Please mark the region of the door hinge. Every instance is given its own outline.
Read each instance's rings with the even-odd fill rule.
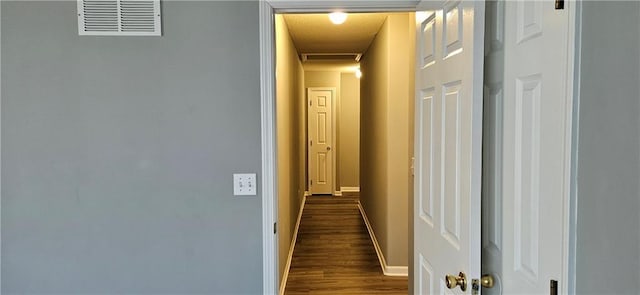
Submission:
[[[273,231],[275,235],[277,232],[277,222],[274,222],[273,227]]]
[[[555,0],[555,9],[558,10],[563,10],[564,8],[565,1],[563,0]]]
[[[313,180],[310,180],[310,186],[314,185],[313,184]]]
[[[312,100],[309,100],[309,106],[312,106]]]
[[[557,295],[558,293],[558,281],[556,280],[550,280],[550,295]]]
[[[313,144],[312,140],[310,140],[310,146],[314,145]]]

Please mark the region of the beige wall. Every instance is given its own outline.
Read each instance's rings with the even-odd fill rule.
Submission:
[[[339,154],[338,165],[339,183],[340,187],[359,187],[359,151],[360,147],[359,143],[360,123],[360,82],[354,73],[347,72],[340,75],[340,103],[338,111],[339,113],[338,121],[339,135],[338,139],[339,143]]]
[[[328,70],[326,71],[305,71],[304,80],[305,88],[312,87],[335,87],[338,91],[340,87],[340,71],[335,71]],[[339,90],[338,93],[339,96]]]
[[[412,79],[414,50],[413,45],[412,15],[408,13],[389,14],[389,16],[361,61],[362,76],[361,83],[361,202],[369,218],[388,265],[395,266],[408,266],[408,244],[409,206],[412,180],[410,168],[413,140],[413,101],[414,93]]]
[[[304,191],[304,172],[305,168],[304,157],[304,128],[299,127],[304,124],[304,117],[301,111],[305,106],[303,98],[303,69],[285,23],[282,15],[276,15],[276,71],[277,75],[276,88],[277,147],[278,189],[278,228],[279,250],[279,273],[282,278],[291,245],[295,225]]]
[[[305,89],[311,87],[334,87],[336,90],[336,124],[336,150],[336,182],[333,189],[339,191],[342,187],[359,187],[359,131],[360,85],[359,79],[355,78],[354,73],[341,72],[332,66],[327,66],[326,70],[319,70],[305,71],[304,75]]]

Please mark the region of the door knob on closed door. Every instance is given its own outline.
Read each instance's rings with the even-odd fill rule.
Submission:
[[[452,289],[456,288],[458,285],[462,291],[466,291],[467,283],[466,275],[462,272],[460,272],[458,276],[450,275],[446,275],[445,280],[447,287],[447,288]]]
[[[492,275],[483,275],[480,280],[480,283],[483,288],[492,288],[494,285],[494,279]]]
[[[326,150],[329,151],[331,150],[331,147],[327,146]]]

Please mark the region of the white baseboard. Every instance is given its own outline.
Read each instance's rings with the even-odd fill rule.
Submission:
[[[350,192],[348,193],[355,192],[360,192],[360,187],[341,187],[341,192]]]
[[[392,266],[386,265],[383,270],[385,276],[402,276],[407,277],[408,275],[408,266]]]
[[[334,196],[342,196],[342,191],[334,191],[333,197]]]
[[[359,209],[367,228],[375,249],[383,272],[385,276],[408,276],[408,266],[393,266],[387,265],[386,261],[376,238],[374,232],[366,214],[360,202],[358,202],[358,209]]]
[[[294,230],[289,252],[282,278],[280,285],[280,289],[279,294],[284,295],[285,290],[292,259],[293,254],[295,246],[297,239],[298,232],[301,221],[301,219],[306,201],[307,195],[308,192],[305,192],[302,201]]]

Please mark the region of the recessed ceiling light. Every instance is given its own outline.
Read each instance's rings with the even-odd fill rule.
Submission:
[[[355,72],[355,74],[356,78],[360,79],[362,77],[362,73],[360,69],[357,69]]]
[[[347,14],[343,12],[334,12],[329,14],[329,18],[333,24],[339,25],[345,22],[347,18]]]

